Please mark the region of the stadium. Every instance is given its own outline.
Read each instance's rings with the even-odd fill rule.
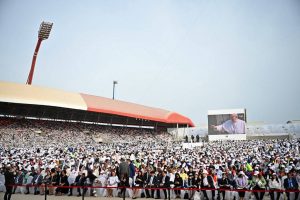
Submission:
[[[160,198],[183,198],[186,193],[193,199],[204,198],[206,194],[219,198],[223,194],[221,190],[222,184],[218,185],[224,173],[228,173],[228,180],[232,190],[236,185],[231,173],[244,173],[253,178],[255,173],[260,172],[267,176],[270,172],[299,174],[300,166],[299,158],[300,124],[295,121],[290,121],[286,124],[269,125],[261,124],[246,124],[245,133],[239,134],[221,133],[211,134],[208,127],[196,127],[190,119],[178,113],[127,102],[84,94],[67,92],[61,90],[7,82],[0,82],[1,138],[1,166],[5,172],[5,166],[14,167],[16,175],[14,193],[22,195],[39,195],[30,198],[40,199],[46,194],[50,200],[51,195],[65,196],[80,195],[84,198],[89,196],[108,197],[140,198],[144,196]],[[214,188],[207,188],[207,193],[202,194],[196,190],[187,190],[196,187],[201,188],[204,173],[209,173],[216,181]],[[150,176],[154,171],[157,177],[166,176],[170,177],[169,183],[160,184],[158,180],[152,187],[145,176]],[[45,191],[45,182],[55,176],[63,170],[66,178],[66,188],[60,188],[58,182],[63,179],[52,180]],[[216,116],[226,113],[243,113],[242,118],[246,120],[246,109],[241,109],[208,111],[208,117],[212,113]],[[129,165],[128,174],[128,184],[122,185],[122,167]],[[86,173],[86,189],[77,189],[81,184],[76,177]],[[111,171],[115,171],[120,182],[110,185]],[[230,190],[225,192],[223,198],[231,199],[239,193]],[[5,191],[4,175],[0,176],[1,190]],[[164,189],[150,190],[153,187],[172,188],[168,195]],[[229,146],[233,151],[229,154],[222,151]],[[128,186],[125,191],[117,187]],[[131,187],[143,186],[142,189],[135,189]],[[251,198],[251,192],[247,192],[247,198]],[[282,183],[286,177],[281,174]],[[177,181],[175,174],[181,175]],[[109,186],[116,187],[110,191]],[[216,188],[217,192],[211,192]]]
[[[300,176],[299,63],[299,3],[289,2],[267,5],[259,1],[253,4],[246,1],[233,3],[192,1],[161,1],[156,3],[144,1],[91,1],[85,6],[74,1],[50,2],[43,1],[39,4],[31,0],[25,3],[0,2],[1,28],[0,51],[0,199],[9,200],[120,199],[257,200],[300,200]],[[28,47],[34,43],[32,32],[36,27],[31,25],[46,17],[53,19],[40,24],[37,41],[26,83],[24,85],[25,64],[28,58]],[[57,28],[42,56],[36,72],[35,66],[41,44],[48,39],[54,23]],[[115,99],[115,85],[122,86],[124,80],[124,86]],[[113,98],[107,98],[111,91],[106,82],[113,83]],[[34,72],[38,75],[33,84]]]

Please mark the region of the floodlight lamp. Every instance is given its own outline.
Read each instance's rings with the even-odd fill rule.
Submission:
[[[48,39],[53,25],[53,23],[49,22],[42,22],[40,26],[40,28],[38,34],[38,38],[44,40]]]

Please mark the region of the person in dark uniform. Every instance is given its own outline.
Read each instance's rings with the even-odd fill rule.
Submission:
[[[194,144],[194,135],[191,135],[191,140]]]
[[[198,134],[196,137],[196,141],[197,143],[200,142],[200,138]]]
[[[9,165],[7,168],[6,166],[6,171],[4,173],[5,178],[5,182],[6,192],[4,196],[4,200],[10,200],[11,198],[13,187],[12,185],[16,184],[15,183],[15,177],[13,167],[12,169]]]

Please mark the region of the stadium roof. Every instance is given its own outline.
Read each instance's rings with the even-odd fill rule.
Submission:
[[[106,118],[112,115],[120,119],[126,117],[128,123],[128,118],[147,122],[142,125],[146,125],[148,121],[156,122],[165,124],[172,124],[187,125],[193,127],[194,125],[192,121],[188,118],[175,112],[168,111],[163,109],[150,107],[128,102],[118,100],[114,100],[107,98],[79,93],[67,92],[61,90],[29,85],[0,81],[0,103],[2,104],[0,114],[13,115],[21,112],[12,112],[11,110],[18,110],[23,109],[25,113],[21,114],[31,113],[30,116],[35,117],[32,113],[40,113],[36,117],[47,116],[47,113],[56,111],[56,113],[69,112],[77,114],[79,113],[74,111],[81,111],[81,116],[85,118],[85,120],[89,120],[89,116],[96,113],[103,114],[99,117],[94,115],[90,118],[97,118],[97,122],[104,122],[101,118],[101,116]],[[39,109],[43,109],[43,115],[39,111]],[[61,116],[58,118],[65,118]],[[25,108],[26,106],[31,108]],[[1,113],[4,109],[4,113]],[[14,109],[9,108],[15,107]]]

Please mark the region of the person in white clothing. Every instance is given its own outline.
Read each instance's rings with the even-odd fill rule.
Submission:
[[[230,120],[225,121],[223,124],[219,125],[211,125],[211,126],[214,130],[222,133],[237,134],[244,134],[245,132],[245,122],[242,120],[238,119],[238,115],[235,113],[234,113],[230,115]]]
[[[116,172],[114,171],[112,171],[111,174],[112,175],[108,177],[107,184],[107,197],[113,197],[113,187],[117,187],[119,182],[120,182],[118,176],[116,176]]]
[[[248,184],[248,178],[243,171],[241,171],[238,173],[238,177],[234,180],[236,181],[236,185],[237,189],[243,190],[247,188]],[[238,191],[239,196],[240,200],[243,200],[245,196],[245,191]]]
[[[281,188],[281,182],[279,178],[277,177],[276,173],[273,173],[271,178],[268,180],[268,184],[270,191],[269,193],[270,195],[271,200],[275,200],[275,196],[274,197],[275,191],[276,190],[280,190]],[[277,192],[277,197],[276,199],[279,200],[280,198],[281,192]]]

